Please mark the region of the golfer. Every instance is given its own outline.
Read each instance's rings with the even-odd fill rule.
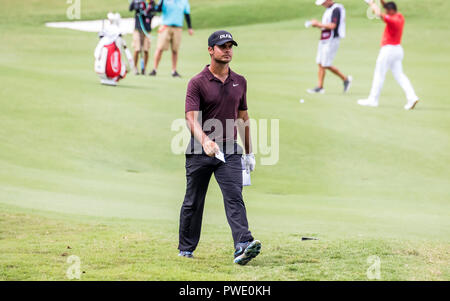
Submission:
[[[323,87],[326,70],[329,70],[342,79],[344,87],[344,94],[348,91],[352,82],[352,76],[346,76],[335,67],[332,64],[338,50],[341,38],[344,38],[346,33],[345,14],[345,10],[342,4],[335,3],[331,0],[316,0],[315,4],[319,6],[321,5],[326,8],[322,18],[322,23],[314,19],[311,22],[311,26],[321,29],[321,37],[318,46],[316,61],[319,67],[318,76],[318,84],[316,88],[308,89],[307,92],[314,94],[318,93],[323,94],[325,91]]]
[[[403,72],[402,62],[404,54],[401,42],[404,24],[404,18],[402,14],[397,11],[397,5],[393,2],[385,2],[381,0],[381,3],[385,9],[385,13],[382,13],[380,7],[371,0],[365,0],[372,9],[374,13],[384,21],[386,25],[381,44],[381,48],[377,59],[372,86],[369,97],[366,99],[357,100],[359,105],[366,106],[377,107],[379,103],[379,98],[383,85],[387,71],[391,70],[396,80],[405,92],[407,98],[407,102],[404,107],[405,110],[413,110],[419,100],[408,78]]]
[[[139,59],[139,54],[142,50],[143,54],[143,66],[141,66],[141,72],[144,76],[149,56],[150,44],[150,40],[149,35],[151,31],[151,23],[153,15],[151,13],[151,3],[147,4],[144,0],[134,0],[130,3],[129,10],[131,11],[135,11],[135,29],[133,33],[133,40],[132,44],[134,49],[134,60],[135,74],[138,75],[139,74],[137,66]]]
[[[229,66],[233,55],[233,46],[238,46],[231,34],[225,31],[216,31],[208,38],[208,50],[212,61],[201,72],[190,80],[187,90],[185,108],[187,124],[191,132],[191,140],[186,153],[186,171],[187,185],[186,192],[180,215],[179,244],[179,256],[192,257],[200,238],[203,209],[209,182],[213,173],[220,187],[223,197],[227,219],[230,226],[235,247],[234,262],[238,264],[244,265],[259,254],[262,244],[254,238],[249,230],[245,207],[242,195],[243,179],[242,174],[243,166],[252,172],[255,167],[255,158],[252,152],[246,96],[247,86],[245,78],[232,71]],[[237,137],[237,129],[245,146],[245,153],[242,157],[242,148],[236,143]],[[224,162],[216,155],[224,153]]]
[[[162,56],[163,51],[168,50],[170,45],[172,53],[172,77],[181,77],[177,70],[177,64],[182,35],[183,19],[184,14],[188,28],[189,35],[193,35],[193,31],[191,23],[189,0],[162,0],[159,4],[155,6],[155,10],[162,13],[162,24],[159,29],[158,32],[157,48],[154,57],[154,67],[149,76],[156,76],[158,67]]]

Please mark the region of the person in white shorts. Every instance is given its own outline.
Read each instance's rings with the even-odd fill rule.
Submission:
[[[318,86],[312,89],[307,90],[310,94],[319,93],[324,94],[324,89],[323,87],[326,70],[329,70],[338,76],[343,80],[344,88],[344,93],[348,91],[352,82],[352,77],[343,75],[332,63],[339,47],[340,39],[345,37],[346,26],[345,23],[345,10],[342,4],[335,3],[331,0],[316,0],[316,5],[323,5],[326,9],[321,22],[314,19],[310,21],[312,26],[321,29],[321,39],[319,42],[316,61],[319,67],[318,78]]]
[[[381,0],[381,3],[384,7],[386,12],[382,14],[379,7],[371,0],[364,0],[369,4],[376,15],[380,17],[386,24],[386,26],[382,40],[381,47],[377,60],[374,75],[370,96],[366,99],[357,100],[359,105],[366,106],[377,107],[379,103],[379,98],[383,85],[387,71],[391,70],[395,78],[406,94],[407,102],[403,109],[410,110],[414,109],[419,100],[410,81],[403,71],[402,62],[404,54],[401,42],[404,24],[404,18],[402,14],[397,11],[397,5],[393,2],[385,2]]]

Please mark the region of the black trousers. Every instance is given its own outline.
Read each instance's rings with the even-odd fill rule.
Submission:
[[[242,173],[241,154],[225,154],[225,164],[214,157],[210,157],[205,154],[186,154],[186,172],[187,184],[185,197],[181,209],[180,215],[179,244],[178,249],[181,251],[194,251],[198,244],[200,237],[204,204],[207,191],[210,179],[213,173],[220,187],[223,197],[227,219],[231,229],[235,247],[237,243],[253,240],[251,233],[248,228],[248,224],[245,207],[242,195]]]

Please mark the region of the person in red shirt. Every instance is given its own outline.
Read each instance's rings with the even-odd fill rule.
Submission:
[[[401,42],[405,20],[402,14],[397,11],[397,5],[393,2],[385,2],[381,0],[381,3],[385,9],[385,13],[382,13],[379,7],[371,0],[365,0],[370,6],[376,15],[380,17],[386,24],[385,30],[382,39],[380,52],[377,59],[371,91],[369,97],[366,99],[357,100],[359,105],[366,106],[377,107],[379,102],[379,98],[387,71],[391,70],[396,80],[405,92],[408,101],[404,107],[408,111],[414,109],[419,100],[408,78],[403,71],[402,62],[404,54]]]
[[[403,29],[405,21],[403,15],[400,13],[390,15],[388,14],[384,14],[383,19],[386,24],[385,30],[382,39],[381,46],[390,45],[400,45],[402,37]]]

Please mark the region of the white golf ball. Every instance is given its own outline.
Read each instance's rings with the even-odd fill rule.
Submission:
[[[300,99],[299,101],[300,103],[304,103],[304,99]]]

